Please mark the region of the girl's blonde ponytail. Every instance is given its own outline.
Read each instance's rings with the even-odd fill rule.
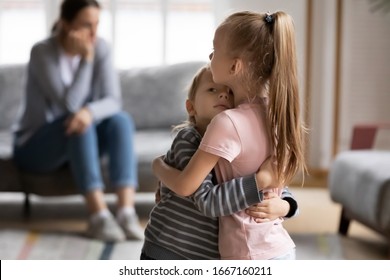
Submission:
[[[283,12],[277,12],[272,15],[273,20],[274,60],[274,64],[269,81],[269,94],[268,115],[270,123],[271,135],[275,158],[278,164],[277,173],[282,184],[288,184],[299,170],[306,171],[304,152],[303,134],[305,130],[301,121],[297,66],[295,43],[294,26],[292,18],[287,14]]]

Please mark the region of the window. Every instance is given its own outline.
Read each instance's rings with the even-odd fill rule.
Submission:
[[[0,64],[23,63],[28,61],[31,47],[37,41],[43,38],[46,32],[44,5],[43,0],[11,0],[13,1],[0,0]]]
[[[168,64],[192,60],[206,60],[212,48],[212,41],[214,29],[214,18],[212,0],[126,0],[110,1],[101,1],[104,6],[100,28],[101,35],[114,44],[115,62],[118,67],[123,68],[151,65]]]
[[[210,1],[184,1],[177,0],[169,2],[167,17],[166,32],[166,62],[171,63],[192,59],[207,60],[209,55],[212,50],[212,43],[214,32],[214,18]]]
[[[99,26],[99,35],[111,43],[114,53],[115,65],[119,68],[124,68],[176,63],[185,61],[198,60],[206,61],[212,48],[212,39],[215,26],[212,0],[102,0],[98,2],[102,5],[101,20]],[[30,49],[34,43],[46,37],[50,26],[54,20],[52,15],[57,15],[61,1],[35,0],[0,0],[0,64],[13,63],[24,63],[28,61]]]

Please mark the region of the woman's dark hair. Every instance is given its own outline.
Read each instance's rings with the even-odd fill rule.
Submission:
[[[81,10],[86,7],[93,6],[93,7],[100,8],[100,4],[95,0],[64,0],[61,5],[60,14],[60,19],[70,22],[76,17],[80,10]],[[58,30],[58,22],[60,21],[56,21],[53,26],[52,29],[52,33]]]

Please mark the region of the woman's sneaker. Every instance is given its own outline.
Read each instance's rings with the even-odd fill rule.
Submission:
[[[125,240],[126,238],[125,234],[112,215],[104,217],[100,217],[93,221],[89,221],[89,225],[87,231],[87,236],[91,238],[101,240],[107,242],[120,242]]]
[[[142,228],[139,222],[138,216],[134,213],[127,213],[118,218],[117,219],[118,223],[124,232],[125,234],[127,239],[138,240],[143,240],[144,238],[144,228]]]

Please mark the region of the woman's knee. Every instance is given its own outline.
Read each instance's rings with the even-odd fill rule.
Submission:
[[[130,131],[134,131],[135,129],[135,125],[133,119],[127,112],[122,111],[112,116],[107,119],[109,126],[113,128],[126,129],[126,128],[130,130]]]
[[[122,111],[112,116],[109,120],[110,124],[122,126],[124,125],[128,126],[133,130],[135,125],[134,124],[133,118],[126,112]]]

